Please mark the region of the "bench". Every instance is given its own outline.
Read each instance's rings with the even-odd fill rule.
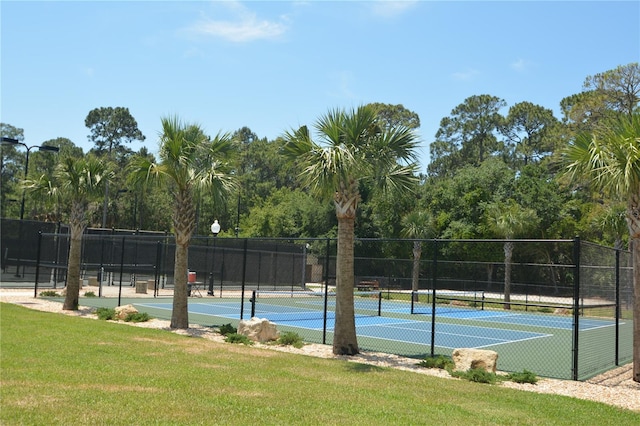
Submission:
[[[376,280],[361,280],[356,286],[357,290],[363,291],[367,291],[378,290],[379,288],[379,282]]]

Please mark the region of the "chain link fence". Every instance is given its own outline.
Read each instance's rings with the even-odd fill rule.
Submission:
[[[633,269],[631,253],[577,240],[442,240],[356,239],[353,286],[359,348],[418,358],[440,355],[449,356],[456,347],[471,347],[495,350],[499,355],[499,368],[504,371],[530,370],[547,377],[582,380],[632,360],[633,322]],[[336,286],[336,239],[244,239],[195,236],[189,248],[189,281],[210,296],[201,300],[212,305],[224,302],[233,316],[212,313],[202,321],[220,324],[254,316],[274,318],[280,329],[294,331],[309,342],[331,343],[335,306],[331,298]],[[87,284],[146,286],[153,290],[173,288],[175,243],[172,235],[134,231],[89,229],[84,236],[82,258],[82,278]],[[64,286],[69,238],[65,225],[2,220],[2,286],[31,286],[53,288]],[[295,317],[301,313],[309,318]]]

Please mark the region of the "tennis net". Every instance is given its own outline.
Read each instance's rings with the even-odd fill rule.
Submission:
[[[437,314],[475,310],[483,310],[485,298],[484,291],[461,291],[437,290],[434,292],[431,290],[412,291],[411,314],[423,314],[430,315],[434,314],[434,307]]]
[[[311,319],[335,319],[336,297],[336,292],[294,291],[268,291],[254,290],[251,296],[251,315],[267,319],[274,322],[297,321]],[[354,308],[356,317],[369,317],[381,315],[381,291],[356,291],[354,295]]]

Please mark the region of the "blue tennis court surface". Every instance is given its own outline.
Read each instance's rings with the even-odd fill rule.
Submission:
[[[505,324],[523,325],[550,328],[564,330],[573,330],[573,316],[542,315],[523,312],[514,312],[471,310],[466,309],[454,310],[450,308],[445,308],[440,311],[436,310],[436,317],[460,319],[464,319]],[[613,322],[609,320],[602,320],[586,318],[579,318],[579,327],[580,331],[584,331],[604,327],[614,326]]]
[[[473,325],[437,323],[435,327],[435,345],[444,348],[468,347],[479,348],[523,341],[547,337],[552,334],[538,333],[500,328],[484,327]],[[358,336],[391,341],[428,345],[431,343],[431,321],[414,321],[405,319],[380,316],[357,316],[355,320]],[[325,324],[321,312],[314,311],[304,312],[278,312],[256,311],[256,317],[267,319],[273,323],[297,328],[315,330],[322,330]],[[240,317],[237,301],[234,303],[189,303],[189,312],[194,314],[215,316],[239,321]],[[172,303],[146,303],[138,306],[171,311]],[[476,311],[476,315],[484,313],[485,319],[503,323],[498,316],[490,316],[496,312]],[[332,331],[335,319],[329,317],[326,324],[327,330]],[[243,317],[248,319],[251,313],[245,309]],[[515,318],[516,315],[506,314],[502,319]],[[306,315],[306,319],[299,318]]]

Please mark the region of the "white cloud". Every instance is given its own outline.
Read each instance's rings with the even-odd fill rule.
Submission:
[[[466,81],[472,80],[475,76],[479,74],[479,70],[471,69],[466,71],[460,72],[456,72],[452,74],[452,77],[457,80]]]
[[[405,0],[401,1],[395,0],[376,0],[372,2],[372,10],[374,14],[385,17],[394,17],[403,14],[418,4],[418,0]]]
[[[224,4],[231,13],[231,18],[224,20],[216,20],[205,17],[190,27],[189,31],[197,34],[215,37],[223,38],[233,42],[248,42],[263,39],[273,39],[279,37],[287,31],[286,18],[282,17],[279,22],[260,18],[253,12],[239,2],[224,2]]]
[[[355,95],[351,88],[353,80],[353,72],[345,70],[341,70],[330,74],[330,79],[335,90],[330,92],[329,96],[342,99],[351,99],[355,98]]]
[[[524,71],[526,70],[528,66],[528,62],[526,60],[522,59],[518,59],[518,60],[510,64],[511,68],[517,71]]]

